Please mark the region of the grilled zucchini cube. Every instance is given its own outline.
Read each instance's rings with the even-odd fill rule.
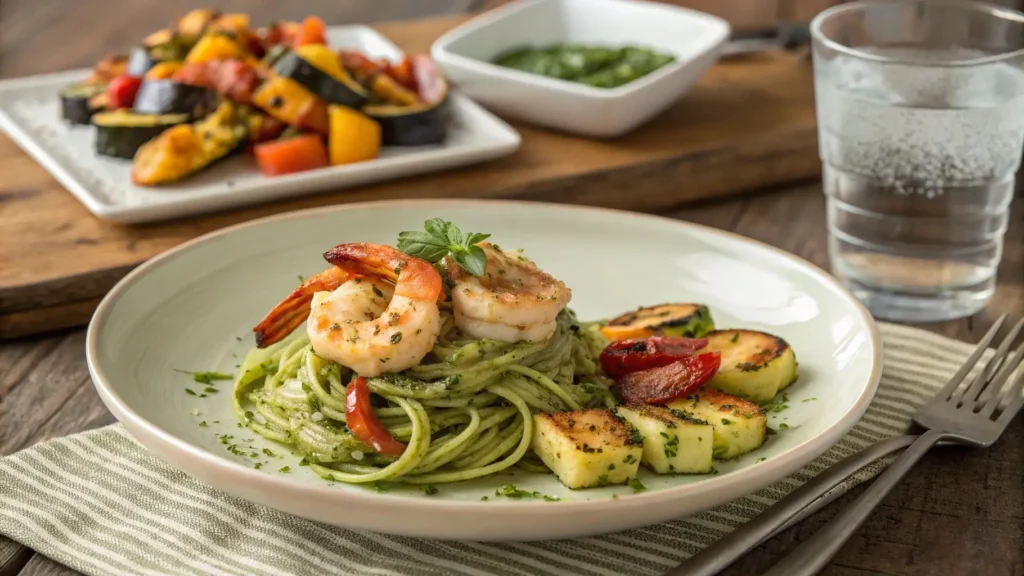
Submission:
[[[643,455],[640,463],[658,474],[687,473],[703,474],[713,471],[713,426],[706,421],[696,419],[681,412],[661,406],[645,405],[621,406],[616,409],[617,413],[636,428],[643,437]]]
[[[759,403],[770,402],[780,390],[794,382],[798,376],[798,368],[794,351],[784,339],[765,333],[749,330],[715,330],[705,335],[709,344],[700,352],[717,351],[721,354],[721,367],[710,382],[710,386],[728,394]]]
[[[533,450],[554,473],[563,484],[572,489],[594,487],[625,483],[632,478],[636,477],[643,450],[642,437],[631,425],[608,409],[590,409],[567,412],[534,414]]]
[[[705,388],[696,394],[683,399],[672,402],[668,406],[694,418],[707,421],[713,426],[713,449],[714,459],[728,460],[757,449],[764,443],[767,433],[767,414],[758,404],[725,394],[713,389]]]
[[[633,338],[645,338],[658,334],[683,337],[700,337],[714,329],[714,324],[708,307],[701,304],[685,303],[683,304],[664,304],[640,308],[636,310],[619,316],[607,322],[602,329],[603,336],[611,340],[621,340]]]

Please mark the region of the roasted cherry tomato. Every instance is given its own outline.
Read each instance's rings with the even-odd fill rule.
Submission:
[[[607,375],[616,380],[627,374],[638,371],[665,366],[692,355],[698,350],[707,345],[707,339],[693,339],[678,337],[656,337],[642,339],[621,340],[608,345],[600,355],[601,365]]]
[[[134,76],[123,74],[110,81],[107,88],[108,94],[108,104],[111,109],[130,108],[132,107],[138,91],[141,85],[141,78]]]
[[[380,422],[373,411],[370,394],[366,381],[363,377],[357,377],[346,387],[346,423],[348,428],[359,441],[371,447],[380,454],[390,456],[400,456],[404,451],[406,446],[394,438]]]
[[[719,352],[710,352],[688,357],[668,365],[628,374],[618,381],[620,393],[625,404],[664,404],[694,393],[704,386],[714,375],[720,366],[721,358]]]

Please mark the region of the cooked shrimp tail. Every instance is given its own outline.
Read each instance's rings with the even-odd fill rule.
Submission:
[[[272,309],[253,330],[258,348],[264,348],[282,340],[302,324],[309,315],[314,294],[322,291],[331,292],[355,276],[337,267],[332,267],[307,279],[287,297]]]
[[[349,243],[336,246],[325,253],[324,258],[333,265],[356,274],[385,280],[395,284],[395,295],[417,300],[443,300],[442,279],[428,262],[406,254],[390,246],[378,244],[358,243]],[[410,273],[402,274],[408,268]],[[423,267],[432,269],[427,271]]]

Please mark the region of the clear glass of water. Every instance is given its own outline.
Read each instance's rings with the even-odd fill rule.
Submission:
[[[815,92],[824,188],[827,198],[830,256],[833,273],[881,319],[917,322],[938,321],[968,316],[982,309],[992,297],[1024,138],[1024,14],[998,6],[954,0],[885,0],[842,4],[823,12],[812,23]]]

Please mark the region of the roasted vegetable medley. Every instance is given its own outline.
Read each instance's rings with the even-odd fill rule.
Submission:
[[[383,146],[420,146],[440,143],[446,138],[448,85],[428,55],[405,56],[399,61],[375,60],[360,52],[328,47],[324,22],[313,15],[300,22],[276,22],[263,28],[252,28],[247,14],[224,14],[206,8],[191,11],[169,27],[152,33],[127,55],[111,56],[97,63],[88,79],[60,91],[62,117],[70,123],[96,127],[95,150],[101,155],[132,160],[132,180],[136,185],[153,186],[183,180],[233,153],[252,153],[262,174],[278,175],[374,159]]]

